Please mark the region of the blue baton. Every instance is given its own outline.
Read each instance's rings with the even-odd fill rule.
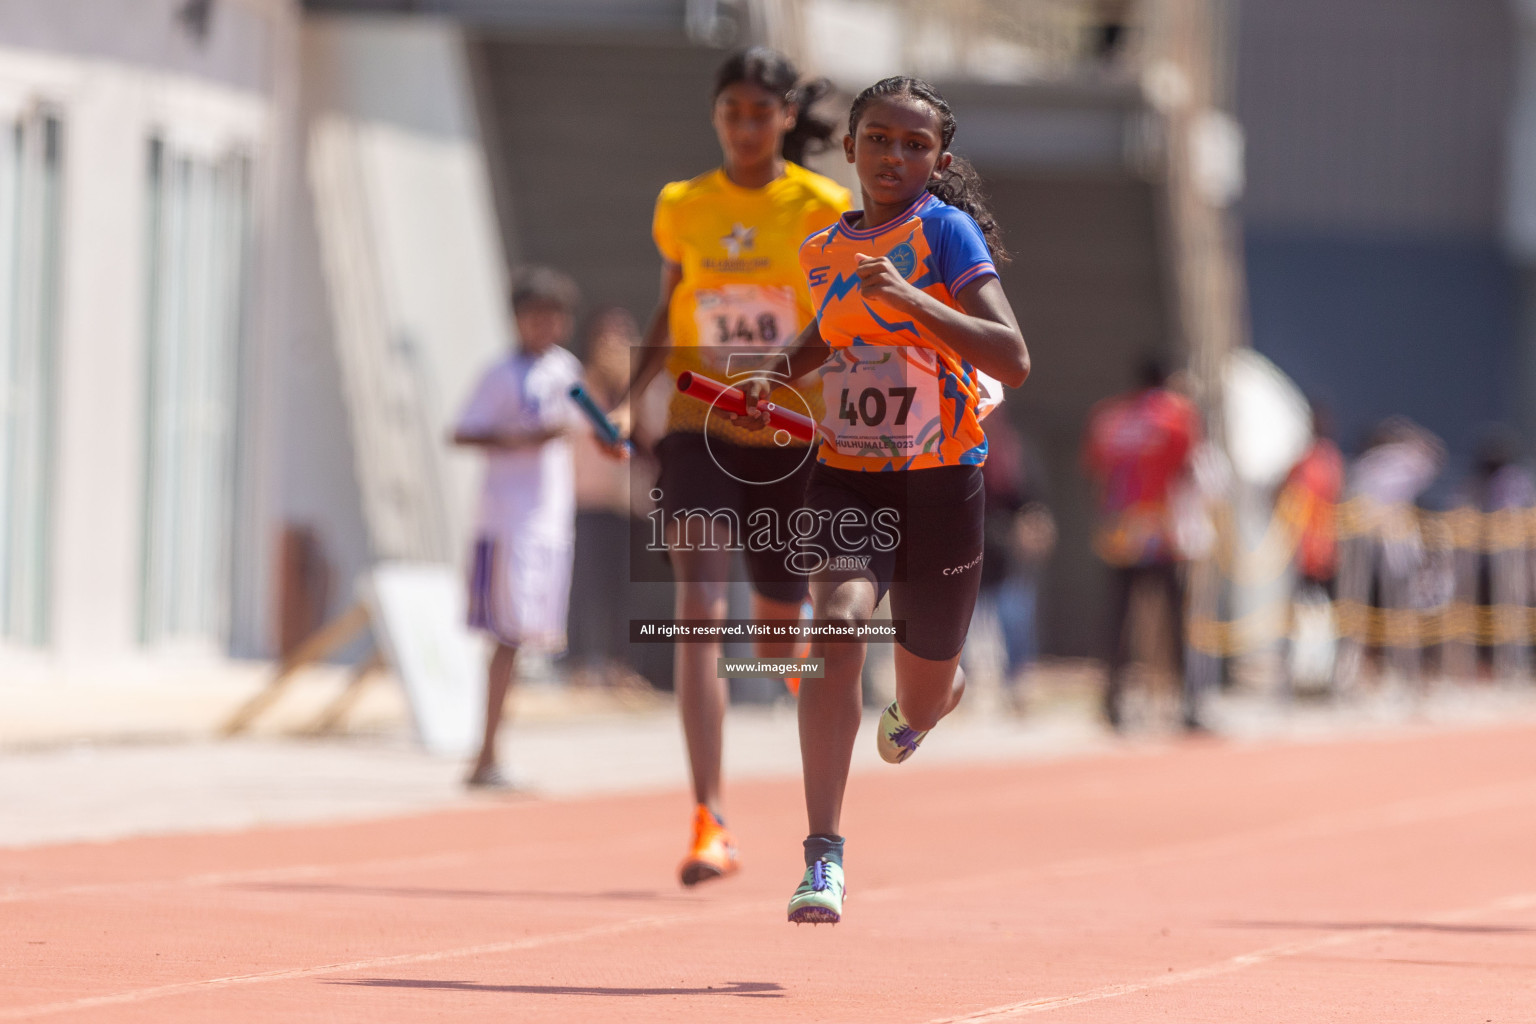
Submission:
[[[600,408],[582,384],[573,384],[569,390],[569,394],[589,419],[600,435],[611,445],[618,445],[622,439],[619,429]]]

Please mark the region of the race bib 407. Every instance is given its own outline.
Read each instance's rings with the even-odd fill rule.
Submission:
[[[939,384],[941,368],[932,350],[916,347],[854,345],[836,350],[823,369],[822,392],[826,408],[822,421],[823,437],[834,444],[839,453],[851,456],[908,457],[936,449],[942,438],[942,405]]]

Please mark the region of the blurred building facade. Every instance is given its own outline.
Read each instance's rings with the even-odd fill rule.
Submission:
[[[918,74],[935,82],[955,109],[960,125],[954,148],[978,165],[1016,259],[1001,271],[1035,358],[1036,375],[1007,411],[1041,443],[1063,538],[1044,585],[1043,640],[1050,653],[1093,654],[1100,648],[1105,579],[1089,552],[1091,493],[1076,469],[1082,427],[1091,404],[1130,385],[1138,359],[1157,352],[1179,366],[1206,352],[1203,383],[1209,387],[1215,353],[1239,342],[1238,285],[1222,271],[1234,266],[1235,241],[1223,214],[1241,184],[1241,135],[1223,111],[1230,56],[1227,5],[1199,0],[1041,0],[1025,4],[1002,0],[776,0],[769,2],[490,4],[438,0],[417,5],[464,18],[508,262],[550,262],[571,271],[595,301],[619,301],[643,318],[655,304],[658,259],[648,233],[655,194],[666,181],[687,179],[719,163],[719,151],[708,123],[708,87],[724,45],[763,41],[792,56],[804,73],[832,78],[844,105],[865,86],[889,74]],[[858,187],[838,149],[810,161],[815,169]],[[327,8],[385,7],[356,0],[325,0]],[[602,246],[572,225],[602,225]]]
[[[1469,456],[1479,431],[1489,422],[1527,420],[1533,401],[1530,327],[1522,343],[1520,268],[1536,251],[1530,226],[1536,186],[1530,153],[1536,142],[1536,49],[1533,6],[1523,0],[1467,0],[1449,5],[1430,0],[1243,0],[1238,44],[1237,107],[1247,138],[1248,187],[1242,205],[1253,342],[1310,393],[1333,406],[1344,446],[1353,449],[1369,426],[1392,414],[1408,415],[1449,442],[1457,465]]]
[[[1041,444],[1062,538],[1042,588],[1042,639],[1048,653],[1089,654],[1099,649],[1104,582],[1088,550],[1090,496],[1076,466],[1081,429],[1093,402],[1128,387],[1137,358],[1156,351],[1191,369],[1194,391],[1213,412],[1221,353],[1245,342],[1244,294],[1256,343],[1310,390],[1334,400],[1343,422],[1404,411],[1457,442],[1459,423],[1536,406],[1535,313],[1520,343],[1521,293],[1535,294],[1529,182],[1536,181],[1536,32],[1530,0],[1287,2],[1261,0],[309,0],[57,0],[0,8],[0,663],[45,675],[63,666],[167,666],[263,655],[350,601],[352,583],[378,558],[461,558],[477,466],[443,447],[443,432],[474,375],[508,343],[503,290],[508,265],[547,261],[574,274],[591,304],[619,303],[643,319],[654,303],[658,264],[648,230],[657,189],[719,162],[708,120],[708,79],[726,47],[763,40],[851,94],[889,72],[929,76],[951,100],[961,124],[955,147],[982,170],[1016,259],[1002,273],[1035,356],[1036,375],[1007,412]],[[835,152],[816,166],[853,184]]]
[[[271,356],[283,335],[274,248],[257,234],[257,216],[278,203],[289,77],[275,55],[291,52],[300,20],[289,4],[252,2],[209,11],[207,4],[81,2],[9,5],[0,11],[0,345],[4,375],[0,627],[9,665],[50,664],[58,654],[80,661],[217,656],[259,643],[274,445],[272,407],[261,401],[278,366]]]
[[[1211,126],[1188,119],[1212,105],[1212,64],[1178,52],[1211,4],[1172,0],[1055,0],[1034,4],[846,0],[479,2],[216,0],[69,1],[5,11],[0,75],[9,123],[7,257],[17,269],[7,302],[3,657],[16,666],[199,665],[231,656],[264,656],[348,603],[352,583],[378,558],[456,559],[464,548],[474,463],[445,451],[440,439],[473,374],[507,344],[502,291],[508,263],[548,261],[574,273],[591,303],[618,302],[643,317],[653,302],[657,263],[648,234],[651,205],[661,183],[695,175],[719,160],[708,122],[708,79],[726,46],[762,40],[790,52],[809,73],[831,75],[846,97],[880,75],[910,70],[934,78],[953,100],[963,122],[958,146],[986,175],[1019,258],[1004,274],[1044,374],[1011,412],[1040,440],[1058,487],[1065,552],[1047,586],[1047,645],[1074,654],[1093,650],[1099,582],[1087,569],[1086,495],[1074,470],[1081,419],[1095,399],[1124,388],[1136,356],[1157,349],[1181,361],[1213,344],[1201,310],[1212,264],[1180,208],[1202,177],[1173,139]],[[834,154],[821,169],[848,178]]]
[[[288,0],[71,0],[56,4],[10,4],[0,11],[0,442],[0,661],[8,678],[205,671],[232,658],[274,654],[282,603],[308,590],[307,629],[349,601],[352,581],[377,557],[446,557],[467,522],[473,466],[442,451],[440,426],[478,368],[504,348],[501,262],[460,36],[450,24],[332,24]],[[307,540],[310,558],[292,558],[294,537]]]

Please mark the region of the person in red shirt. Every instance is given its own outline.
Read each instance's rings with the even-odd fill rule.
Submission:
[[[1326,413],[1316,408],[1313,415],[1313,441],[1290,471],[1280,490],[1278,505],[1294,518],[1297,534],[1296,561],[1302,585],[1315,585],[1331,591],[1338,565],[1338,544],[1336,522],[1336,507],[1344,489],[1344,460],[1338,447],[1330,438]]]
[[[1337,509],[1345,484],[1344,460],[1338,446],[1331,440],[1330,419],[1324,407],[1313,405],[1311,442],[1288,474],[1277,493],[1275,517],[1294,531],[1294,560],[1297,576],[1291,599],[1291,624],[1285,644],[1283,695],[1290,700],[1300,683],[1313,687],[1333,685],[1337,658],[1337,628],[1331,603],[1339,565]]]
[[[1109,676],[1104,697],[1104,715],[1113,728],[1121,727],[1120,704],[1129,652],[1127,628],[1131,595],[1139,585],[1152,585],[1164,594],[1168,609],[1169,637],[1177,670],[1182,678],[1184,727],[1201,730],[1195,691],[1184,669],[1184,589],[1180,569],[1186,557],[1179,547],[1175,508],[1175,493],[1188,483],[1190,457],[1201,436],[1200,416],[1192,402],[1166,387],[1167,373],[1160,360],[1149,358],[1139,368],[1137,389],[1102,401],[1091,411],[1083,449],[1083,467],[1099,488],[1099,520],[1094,549],[1111,570]]]

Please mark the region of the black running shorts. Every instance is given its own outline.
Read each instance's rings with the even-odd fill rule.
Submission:
[[[748,447],[690,432],[673,432],[661,439],[656,449],[660,466],[658,503],[668,524],[693,512],[693,521],[688,525],[702,543],[706,525],[713,529],[714,517],[728,512],[740,524],[743,535],[749,535],[752,512],[767,508],[780,524],[802,508],[807,481],[815,462],[814,453],[803,446]],[[765,598],[795,605],[802,601],[808,592],[808,576],[792,569],[786,544],[777,548],[746,545],[742,552],[753,588]]]
[[[817,465],[812,473],[804,502],[817,516],[820,526],[809,556],[811,562],[826,558],[826,570],[858,574],[863,566],[877,581],[877,599],[890,592],[892,621],[905,621],[905,648],[920,658],[941,662],[956,656],[964,645],[980,583],[984,521],[984,491],[980,466],[957,466],[917,470],[864,473]]]

